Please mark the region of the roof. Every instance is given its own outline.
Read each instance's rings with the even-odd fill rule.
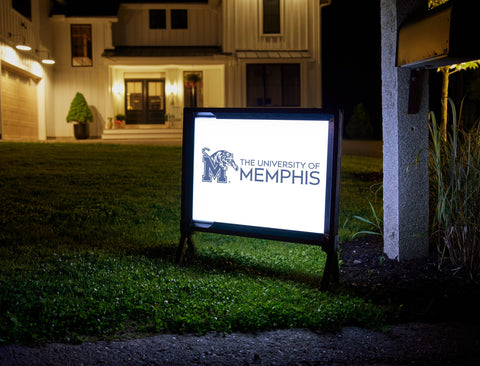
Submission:
[[[244,59],[293,59],[310,58],[312,57],[311,53],[306,50],[301,51],[295,50],[262,51],[248,50],[238,50],[237,53],[238,58]]]
[[[211,56],[223,54],[221,47],[217,46],[139,46],[118,46],[111,50],[105,50],[103,54],[104,57],[188,57]]]
[[[52,8],[51,15],[64,15],[67,17],[77,17],[81,16],[90,17],[104,17],[117,16],[119,7],[121,1],[119,0],[55,0]]]
[[[203,3],[207,4],[209,0],[158,0],[154,1],[136,0],[124,0],[119,2],[124,3],[134,3],[147,4],[151,3],[160,4],[184,4],[199,3]]]
[[[120,3],[149,4],[186,4],[199,3],[208,4],[208,0],[156,0],[151,1],[139,0],[62,0],[55,0],[52,7],[51,15],[64,15],[67,17],[72,17],[85,16],[92,17],[117,16]]]

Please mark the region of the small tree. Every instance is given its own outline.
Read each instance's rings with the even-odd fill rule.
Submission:
[[[68,122],[77,122],[82,124],[89,123],[93,122],[93,116],[89,107],[84,97],[81,93],[77,92],[74,98],[71,103],[70,108],[66,120]]]
[[[473,61],[459,64],[449,65],[440,67],[436,70],[442,73],[442,89],[441,98],[442,102],[441,109],[441,123],[442,137],[443,141],[447,141],[447,127],[448,105],[448,97],[449,79],[450,75],[462,70],[475,69],[479,67],[480,61]]]
[[[432,9],[443,4],[448,2],[450,0],[429,0],[428,3],[428,9]]]

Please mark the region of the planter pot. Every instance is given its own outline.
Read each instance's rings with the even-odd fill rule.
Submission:
[[[89,128],[88,124],[84,123],[80,123],[82,124],[75,124],[74,127],[74,134],[76,139],[88,139],[89,135]]]

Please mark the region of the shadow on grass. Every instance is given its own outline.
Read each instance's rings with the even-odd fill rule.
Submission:
[[[223,256],[217,256],[213,258],[210,256],[200,254],[193,258],[189,258],[187,265],[198,266],[207,270],[213,270],[231,273],[242,273],[254,277],[259,277],[300,283],[308,286],[312,288],[320,288],[322,278],[320,276],[296,270],[287,271],[273,268],[272,267],[261,263],[248,260],[248,264],[243,258],[238,258]]]
[[[162,259],[175,265],[193,269],[202,272],[240,273],[248,276],[296,282],[306,285],[312,288],[319,288],[321,283],[322,277],[316,274],[312,274],[297,270],[288,270],[275,268],[259,261],[253,259],[242,257],[236,257],[214,253],[200,253],[194,254],[190,253],[185,255],[182,265],[178,263],[176,257],[178,245],[174,244],[135,249],[131,248],[127,254],[134,255],[142,255],[152,259]]]

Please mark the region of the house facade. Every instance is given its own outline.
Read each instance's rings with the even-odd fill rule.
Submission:
[[[25,0],[0,0],[0,50],[1,68],[0,91],[0,126],[2,139],[29,139],[36,140],[73,138],[73,127],[65,121],[71,101],[78,91],[84,95],[95,117],[90,127],[90,136],[95,138],[160,138],[174,134],[181,137],[183,108],[188,106],[211,107],[321,107],[321,10],[330,0],[261,0],[105,1],[102,9],[77,1]],[[21,43],[30,45],[31,50],[17,50],[16,46]],[[45,59],[54,60],[54,64],[42,64]],[[126,121],[120,124],[114,123],[117,119]]]

